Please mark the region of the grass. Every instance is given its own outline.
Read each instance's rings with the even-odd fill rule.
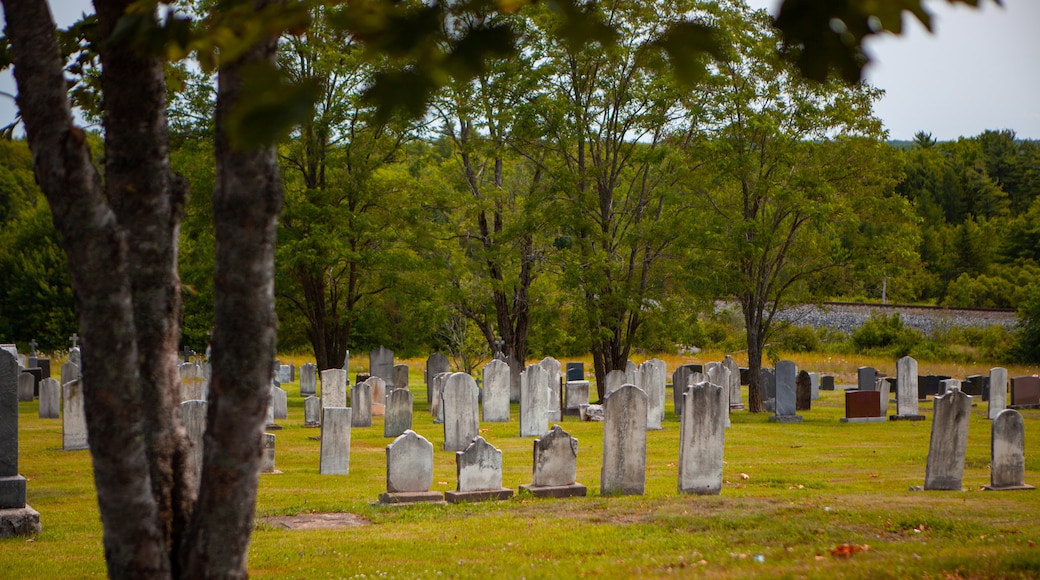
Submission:
[[[646,495],[635,497],[599,497],[603,425],[566,418],[560,425],[579,440],[578,481],[589,487],[589,498],[545,501],[522,495],[501,503],[383,507],[371,505],[385,488],[385,457],[381,418],[353,431],[349,476],[320,476],[318,430],[303,428],[303,402],[296,383],[289,385],[289,418],[277,433],[276,474],[262,475],[256,516],[345,511],[368,518],[370,525],[332,530],[285,530],[259,522],[253,535],[249,563],[251,576],[277,578],[482,578],[619,577],[1040,578],[1040,491],[986,492],[980,488],[989,483],[990,435],[985,402],[972,410],[963,492],[912,492],[909,487],[923,484],[931,422],[931,402],[920,404],[926,422],[840,424],[844,409],[842,392],[823,392],[800,424],[769,424],[766,414],[734,412],[726,440],[723,492],[713,497],[683,496],[677,493],[678,425],[667,393],[664,430],[648,432]],[[39,419],[37,402],[20,404],[20,472],[28,478],[28,502],[41,513],[43,533],[36,538],[0,541],[0,578],[95,577],[105,573],[89,453],[62,451],[60,421]],[[518,407],[514,404],[511,423],[481,423],[482,436],[503,451],[504,485],[514,489],[530,480],[532,438],[519,438]],[[417,400],[413,428],[435,445],[434,490],[455,489],[455,454],[439,450],[444,433],[429,415],[419,361],[408,361],[412,369],[409,385]],[[810,356],[794,359],[803,367],[837,374],[839,383],[855,382],[855,367],[868,364],[894,375],[894,362],[852,357],[835,360]],[[1040,486],[1040,412],[1026,410],[1026,482]],[[922,364],[921,373],[985,374],[987,369]],[[1035,368],[1011,368],[1011,376],[1038,372]],[[668,359],[669,369],[686,360]],[[698,362],[716,358],[702,353]]]

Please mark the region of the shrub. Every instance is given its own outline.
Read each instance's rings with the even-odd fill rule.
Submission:
[[[891,316],[873,315],[859,328],[852,333],[852,345],[858,350],[885,350],[898,357],[906,356],[923,338],[920,333],[913,329],[905,326],[897,312]]]

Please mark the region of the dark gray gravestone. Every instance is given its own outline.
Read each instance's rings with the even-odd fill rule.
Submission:
[[[673,373],[672,379],[673,393],[673,410],[677,416],[681,415],[682,409],[682,398],[685,391],[689,384],[688,379],[690,374],[694,372],[703,372],[703,365],[699,364],[686,364],[678,367]]]
[[[982,397],[984,400],[988,400],[988,377],[980,375],[972,375],[966,377],[962,384],[962,389],[965,393],[974,397]]]
[[[834,377],[831,375],[824,375],[820,377],[820,390],[831,391],[835,390],[835,386]]]
[[[19,368],[15,356],[5,349],[0,349],[0,538],[12,536],[30,536],[39,534],[42,530],[39,513],[25,503],[26,493],[26,479],[18,473],[18,404],[17,379]]]
[[[395,364],[392,370],[393,380],[387,384],[393,388],[391,389],[407,389],[409,385],[409,368],[407,364]]]
[[[684,397],[684,410],[681,416],[678,479],[678,492],[702,495],[718,495],[721,491],[722,483],[724,438],[726,421],[729,412],[727,394],[722,386],[703,382],[690,387]]]
[[[581,362],[566,362],[566,375],[568,381],[578,381],[585,380],[584,371],[584,364]]]
[[[802,370],[797,374],[796,381],[796,411],[806,411],[811,410],[811,379],[807,371]]]
[[[796,414],[796,388],[797,366],[793,361],[778,361],[775,368],[776,378],[776,398],[775,415],[768,418],[772,422],[788,423],[801,422],[803,418]]]
[[[927,463],[924,490],[961,490],[963,477],[971,407],[971,397],[956,389],[952,389],[945,394],[934,399],[934,412]]]
[[[776,395],[776,380],[775,369],[767,368],[760,369],[760,394],[763,401],[775,399]]]
[[[859,367],[857,371],[857,390],[876,390],[876,382],[878,379],[878,374],[876,369],[872,367]]]
[[[529,491],[537,497],[584,497],[587,493],[586,486],[576,483],[576,461],[578,449],[578,440],[572,437],[558,425],[554,425],[548,432],[534,442],[532,484],[519,486],[522,490]]]
[[[992,425],[991,454],[991,484],[984,489],[997,491],[1004,490],[1023,490],[1034,489],[1033,486],[1024,483],[1025,466],[1025,456],[1024,449],[1025,441],[1024,424],[1021,414],[1014,410],[1007,409],[1000,412]]]
[[[17,399],[21,402],[30,402],[34,400],[36,385],[35,378],[31,374],[24,372],[18,373],[17,384]]]
[[[606,397],[604,401],[604,431],[603,460],[601,474],[601,495],[643,495],[645,486],[646,458],[646,425],[648,401],[646,393],[634,385],[626,384]]]
[[[413,396],[409,389],[396,388],[386,397],[386,403],[384,427],[384,437],[397,437],[412,428],[413,408]]]

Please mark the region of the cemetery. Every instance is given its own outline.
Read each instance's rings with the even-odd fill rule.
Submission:
[[[304,357],[284,356],[273,377],[255,526],[248,558],[252,577],[534,577],[703,575],[721,577],[831,576],[842,577],[1035,577],[1040,571],[1040,496],[1032,487],[1040,478],[1040,412],[1034,367],[995,368],[849,356],[836,359],[794,355],[763,371],[772,411],[749,413],[741,359],[713,353],[648,359],[613,377],[604,402],[596,401],[587,362],[544,359],[525,368],[518,399],[510,402],[508,368],[494,360],[469,376],[439,358],[394,360],[391,353],[376,375],[356,359],[352,368],[320,371]],[[31,376],[5,349],[0,402],[0,499],[23,510],[17,533],[0,525],[0,577],[103,576],[101,534],[75,364],[62,366],[61,413],[53,413],[53,379],[45,378],[35,398],[14,376]],[[182,367],[182,417],[194,445],[202,441],[207,404],[193,397],[207,390],[205,367],[197,357]],[[935,393],[916,394],[927,377],[938,377]],[[968,394],[974,383],[986,384],[985,396]],[[196,470],[202,455],[196,446],[188,467]],[[687,384],[675,395],[674,382]]]

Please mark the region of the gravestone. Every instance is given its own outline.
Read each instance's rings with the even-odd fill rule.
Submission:
[[[648,398],[648,407],[647,428],[653,430],[661,430],[664,417],[665,391],[665,367],[663,362],[654,359],[643,362],[637,369],[636,385],[646,393]]]
[[[380,377],[376,376],[372,376],[364,381],[370,385],[371,409],[370,414],[373,416],[384,416],[386,399],[388,388],[392,390],[393,388],[392,384],[390,385]]]
[[[776,378],[775,369],[771,368],[762,368],[760,371],[760,381],[761,397],[763,402],[770,400],[775,400],[776,396]]]
[[[55,419],[60,418],[61,392],[61,387],[57,379],[49,378],[41,382],[40,388],[39,413],[39,418]]]
[[[950,378],[949,376],[937,375],[925,375],[918,378],[918,396],[919,400],[925,400],[929,395],[933,396],[937,396],[941,394],[941,382]]]
[[[578,450],[578,440],[572,437],[558,425],[554,425],[551,429],[534,442],[532,484],[521,485],[520,489],[530,492],[537,497],[563,498],[568,497],[586,497],[587,487],[576,482],[576,461]]]
[[[321,371],[321,403],[323,408],[328,407],[347,407],[346,385],[347,379],[347,372],[341,369],[329,369]]]
[[[605,397],[625,384],[634,384],[634,382],[630,382],[625,371],[618,370],[614,370],[607,373],[605,380],[604,397]]]
[[[207,402],[203,400],[189,400],[181,403],[181,419],[185,429],[190,448],[187,461],[187,468],[192,474],[192,480],[197,489],[200,486],[204,452],[204,439],[206,424]]]
[[[926,469],[924,490],[961,490],[965,461],[971,406],[971,397],[954,388],[934,399],[934,411]]]
[[[409,368],[407,364],[395,364],[392,369],[393,379],[388,385],[392,387],[392,389],[407,389],[409,386]]]
[[[606,396],[603,404],[605,416],[604,425],[603,461],[601,472],[601,495],[640,495],[644,494],[646,471],[646,423],[648,400],[645,392],[631,384],[627,384]]]
[[[811,379],[807,371],[802,370],[797,373],[796,380],[796,411],[807,411],[811,410]]]
[[[877,370],[873,367],[866,366],[862,367],[859,367],[857,371],[857,390],[876,390],[876,384],[879,378]]]
[[[473,377],[466,373],[458,372],[449,376],[442,393],[444,412],[444,451],[464,451],[472,440],[479,435],[479,390]]]
[[[881,409],[881,392],[877,391],[845,390],[845,416],[839,420],[842,422],[882,422],[886,420],[885,415],[878,413]]]
[[[890,399],[891,383],[888,379],[878,382],[879,402],[879,414],[883,417],[887,415]]]
[[[1040,377],[1034,376],[1020,376],[1011,378],[1011,408],[1035,408],[1040,405]]]
[[[181,379],[180,388],[180,394],[181,402],[188,400],[205,400],[205,396],[203,392],[204,380],[204,374],[200,363],[196,362],[194,363],[182,363],[180,366],[180,375]]]
[[[24,374],[29,374],[33,379],[32,387],[34,396],[38,393],[39,383],[42,381],[43,377],[42,369],[35,367],[31,367],[22,370],[21,372]]]
[[[74,364],[79,365],[81,362],[81,349],[78,347],[73,347],[69,352],[68,361]]]
[[[690,387],[684,397],[684,408],[681,416],[678,476],[678,488],[680,493],[689,493],[701,495],[716,495],[721,492],[722,482],[725,424],[728,414],[727,397],[723,386],[702,382]]]
[[[988,391],[988,378],[981,375],[970,375],[965,378],[961,385],[961,389],[964,393],[974,397],[982,397],[985,391]]]
[[[349,369],[350,351],[346,350],[344,355],[344,359],[341,369],[347,373],[347,376],[349,376]]]
[[[939,395],[942,395],[954,389],[961,390],[961,381],[958,379],[945,379],[940,382],[940,388]]]
[[[433,481],[433,444],[412,430],[408,430],[386,447],[386,475],[387,491],[379,496],[379,502],[383,504],[393,504],[427,502],[438,502],[443,500],[442,493],[429,491]]]
[[[384,437],[396,437],[412,428],[413,408],[414,400],[411,391],[407,389],[395,388],[387,397],[384,427]]]
[[[35,378],[31,373],[21,372],[17,376],[17,400],[21,402],[29,402],[33,401],[37,387]]]
[[[566,375],[567,381],[581,381],[585,380],[584,362],[566,362]]]
[[[273,393],[273,389],[276,388],[276,384],[273,380],[269,389],[265,420],[266,424],[264,429],[269,430],[279,430],[283,427],[275,423],[275,419],[274,412],[275,406]]]
[[[274,419],[288,419],[288,409],[287,392],[279,387],[275,386],[271,388],[271,393],[273,405],[273,411]]]
[[[321,426],[321,403],[319,398],[313,395],[310,395],[304,401],[304,407],[305,427],[312,428]]]
[[[924,420],[924,416],[920,414],[918,404],[920,397],[920,388],[918,384],[919,377],[917,361],[911,357],[906,356],[899,359],[896,364],[897,371],[896,382],[896,414],[888,417],[892,420],[904,420],[917,421]]]
[[[382,378],[388,386],[393,386],[393,382],[394,352],[381,345],[378,349],[370,352],[369,357],[369,371],[370,375]]]
[[[563,411],[564,415],[580,415],[581,406],[589,404],[590,390],[590,382],[586,380],[568,380],[565,384],[564,403],[564,407]]]
[[[632,360],[628,360],[624,371],[625,375],[625,379],[624,384],[635,384],[636,379],[636,375],[638,367]]]
[[[740,374],[740,367],[730,355],[726,355],[721,363],[730,370],[729,393],[728,392],[729,406],[731,410],[741,410],[745,408],[742,400]],[[725,388],[727,385],[721,385]]]
[[[442,394],[444,385],[452,373],[451,372],[440,373],[434,377],[432,393],[433,397],[431,405],[431,415],[433,416],[435,425],[444,423],[443,404],[443,399]]]
[[[731,374],[730,369],[720,362],[709,362],[704,367],[704,374],[707,382],[720,386],[723,390],[723,395],[726,399],[726,407],[727,411],[725,421],[725,426],[730,427],[730,423],[729,412],[730,406],[728,401],[730,392],[729,384],[731,379]],[[690,385],[697,384],[697,382],[691,382]]]
[[[548,377],[543,367],[535,364],[527,367],[521,374],[520,429],[520,437],[532,436],[537,438],[546,432],[548,428],[547,412],[549,392],[547,381]]]
[[[372,420],[372,402],[373,396],[371,383],[368,380],[360,383],[355,384],[351,392],[351,410],[352,408],[351,423],[351,427],[371,427],[373,423]],[[324,417],[321,423],[325,423]]]
[[[26,478],[18,473],[18,421],[19,417],[18,384],[19,369],[16,357],[4,348],[0,353],[0,538],[15,536],[36,536],[42,531],[39,513],[26,504]]]
[[[427,402],[432,405],[433,401],[433,378],[440,373],[450,372],[450,364],[447,356],[441,353],[433,353],[428,357],[424,374],[426,386]]]
[[[810,381],[810,400],[819,400],[820,396],[819,394],[820,386],[820,374],[813,372],[809,373]]]
[[[803,418],[796,414],[796,387],[797,365],[791,361],[778,361],[775,368],[776,382],[776,392],[775,415],[768,418],[772,422],[788,423],[801,422]]]
[[[301,396],[305,397],[317,394],[316,365],[310,362],[302,364],[300,371],[300,392]]]
[[[562,417],[562,395],[561,366],[558,360],[551,357],[547,357],[538,363],[546,371],[548,388],[547,413],[547,421],[560,421]]]
[[[507,499],[513,495],[513,490],[502,487],[502,452],[478,435],[461,451],[456,452],[457,490],[445,492],[445,499],[450,503],[457,503]]]
[[[689,384],[688,379],[691,372],[702,372],[703,368],[702,365],[696,364],[680,365],[673,373],[672,377],[673,395],[673,409],[676,415],[681,415],[682,405],[682,397]]]
[[[1000,412],[992,424],[991,453],[991,484],[984,489],[993,491],[1034,489],[1033,486],[1025,484],[1024,480],[1025,472],[1025,426],[1021,414],[1014,410],[1006,409]]]
[[[264,433],[262,437],[262,446],[261,473],[267,473],[276,474],[281,473],[275,466],[275,435],[270,433]]]
[[[294,378],[294,367],[291,365],[279,365],[278,369],[279,373],[278,375],[279,383],[286,383],[293,382]]]
[[[323,475],[349,475],[351,433],[353,408],[347,407],[326,407],[324,411],[321,432],[319,473]]]
[[[482,374],[483,387],[482,406],[482,418],[484,422],[508,422],[510,418],[510,404],[509,400],[510,384],[510,372],[509,365],[504,361],[493,359],[483,367]]]
[[[88,449],[87,434],[87,428],[81,379],[75,379],[62,386],[62,429],[63,449],[67,451]]]
[[[820,390],[831,391],[835,391],[835,383],[833,375],[824,375],[820,377]]]
[[[1000,367],[990,368],[989,379],[989,403],[987,415],[990,420],[994,420],[1000,412],[1006,408],[1006,403],[1008,376],[1007,369]]]

